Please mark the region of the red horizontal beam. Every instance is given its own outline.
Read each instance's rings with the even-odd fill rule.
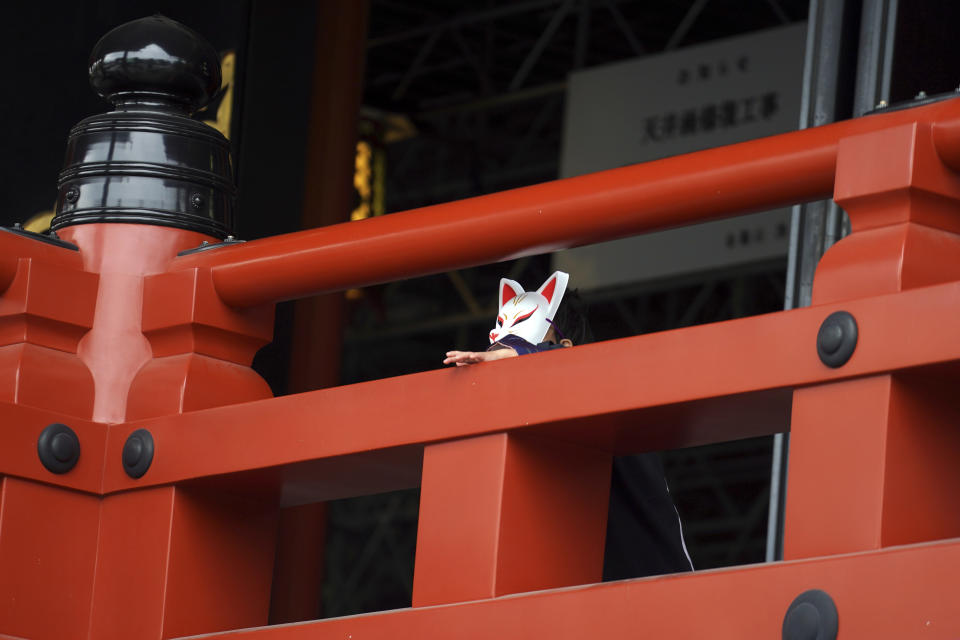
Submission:
[[[804,561],[775,563],[554,590],[453,605],[400,610],[312,622],[205,635],[206,640],[303,640],[319,638],[418,639],[443,635],[465,640],[548,638],[558,640],[592,638],[709,638],[713,640],[740,640],[748,638],[780,638],[786,612],[795,597],[812,588],[829,593],[838,611],[840,637],[897,640],[908,638],[954,639],[960,636],[960,610],[956,605],[956,567],[960,565],[960,541],[954,540]]]
[[[621,453],[696,445],[787,430],[792,387],[960,360],[960,337],[944,319],[960,314],[960,283],[951,283],[837,305],[815,307],[628,338],[472,367],[446,369],[225,407],[110,426],[25,406],[0,403],[4,429],[0,430],[0,475],[14,475],[100,494],[250,470],[282,467],[289,502],[313,499],[318,491],[329,498],[417,484],[420,446],[427,443],[504,431],[532,431]],[[860,341],[850,362],[840,369],[827,369],[816,356],[815,341],[821,321],[840,307],[854,314],[860,326]],[[77,431],[83,449],[78,467],[65,475],[54,475],[42,467],[36,453],[36,439],[45,425],[60,421]],[[141,427],[152,431],[158,450],[150,471],[140,480],[131,479],[121,470],[121,450],[128,434]],[[529,381],[521,390],[509,382],[517,378]]]
[[[833,305],[827,305],[633,337],[474,366],[445,369],[119,425],[109,434],[103,490],[108,493],[135,487],[285,465],[503,431],[533,431],[618,452],[684,447],[787,430],[792,387],[960,360],[960,335],[946,319],[960,316],[960,282]],[[849,363],[833,370],[819,362],[815,342],[822,320],[840,308],[854,314],[860,327],[860,341]],[[152,431],[158,452],[150,471],[140,480],[130,480],[118,464],[126,436],[139,427]]]
[[[675,157],[357,222],[352,222],[263,239],[178,258],[175,266],[212,266],[215,288],[226,303],[239,308],[494,262],[806,201],[832,197],[838,140],[842,138],[916,121],[935,123],[938,148],[947,161],[960,168],[960,101],[953,99],[918,108],[876,115]]]

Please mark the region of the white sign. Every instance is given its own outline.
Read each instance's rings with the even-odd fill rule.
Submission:
[[[569,177],[794,130],[799,122],[806,23],[793,25],[574,73],[568,80],[561,177]],[[554,268],[569,272],[576,288],[593,289],[696,272],[785,256],[789,245],[789,209],[781,209],[572,249],[554,254]]]

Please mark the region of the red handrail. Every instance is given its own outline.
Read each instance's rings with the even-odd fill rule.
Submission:
[[[960,168],[960,100],[948,100],[917,108],[891,112],[607,171],[419,209],[380,218],[341,224],[268,238],[180,258],[175,267],[212,266],[215,286],[222,299],[231,306],[245,307],[494,262],[832,196],[838,141],[842,138],[915,122],[934,124],[938,149],[947,163]]]

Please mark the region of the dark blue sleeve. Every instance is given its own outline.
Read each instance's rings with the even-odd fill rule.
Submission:
[[[543,342],[535,345],[515,335],[508,334],[488,348],[488,351],[498,344],[514,349],[518,355],[523,355],[559,348],[563,348],[564,345],[547,342]]]
[[[538,351],[544,351],[563,348],[567,348],[563,344],[548,342],[542,342],[535,346]]]

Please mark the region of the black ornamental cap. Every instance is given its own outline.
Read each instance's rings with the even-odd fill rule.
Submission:
[[[59,175],[56,214],[50,227],[54,230],[77,224],[110,222],[150,224],[188,229],[221,238],[232,234],[235,193],[228,141],[216,130],[188,116],[205,105],[220,88],[221,76],[219,57],[211,45],[193,30],[164,16],[156,15],[125,23],[106,34],[93,48],[89,65],[90,83],[96,92],[114,105],[114,111],[86,118],[70,131],[63,171]]]
[[[218,55],[211,45],[198,34],[184,25],[161,15],[155,15],[126,23],[114,29],[101,38],[92,51],[89,66],[90,84],[98,94],[118,107],[135,108],[139,106],[161,105],[178,106],[192,112],[206,105],[213,94],[221,87],[221,72]]]

